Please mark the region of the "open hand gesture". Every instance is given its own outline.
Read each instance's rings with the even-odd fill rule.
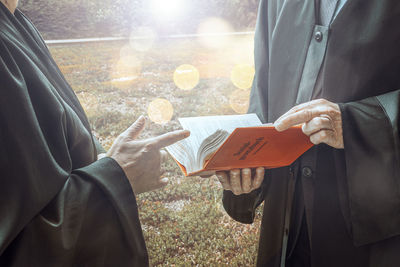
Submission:
[[[166,151],[161,151],[159,150],[189,136],[189,131],[178,131],[170,132],[160,136],[143,140],[138,140],[136,139],[145,126],[145,121],[144,117],[140,117],[136,122],[131,125],[128,129],[118,136],[116,140],[113,144],[107,155],[115,160],[121,166],[130,182],[134,192],[136,194],[149,191],[163,187],[168,183],[168,178],[161,178],[162,173],[161,164],[166,155]]]

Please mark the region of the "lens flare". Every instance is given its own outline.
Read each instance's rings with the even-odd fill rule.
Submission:
[[[235,64],[247,64],[253,66],[254,66],[254,35],[248,35],[244,36],[236,37],[234,42],[230,45],[231,50],[227,49],[227,52],[230,53],[231,57],[230,61],[234,63]]]
[[[126,67],[137,67],[139,64],[140,66],[140,61],[138,59],[138,54],[130,45],[126,45],[122,47],[120,51],[120,62]]]
[[[154,122],[158,124],[164,124],[168,122],[172,119],[174,111],[172,104],[167,100],[165,99],[159,98],[154,100],[149,104],[148,109],[148,115],[150,119]]]
[[[220,18],[212,17],[203,21],[199,26],[197,31],[200,36],[198,40],[203,45],[208,48],[213,49],[218,49],[223,48],[230,44],[232,40],[232,36],[226,34],[233,32],[233,27],[226,21]]]
[[[147,27],[140,27],[132,31],[132,32],[130,36],[130,46],[137,51],[142,52],[146,52],[150,50],[153,46],[156,38],[156,34],[151,28]]]
[[[250,91],[251,90],[247,90],[237,89],[230,95],[230,105],[233,110],[237,113],[241,114],[245,114],[247,111],[249,107]]]
[[[183,0],[152,0],[150,3],[150,7],[154,16],[157,20],[171,20],[178,17],[184,13],[182,12],[186,9],[185,6],[185,1]]]
[[[231,80],[232,82],[237,88],[245,90],[250,88],[252,85],[255,72],[255,70],[253,66],[246,64],[239,64],[234,67],[231,73]]]
[[[142,69],[142,62],[135,53],[135,51],[128,45],[127,45],[120,49],[120,59],[114,67],[111,77],[112,78],[111,83],[112,85],[122,89],[131,87],[135,80],[141,75]]]
[[[194,88],[198,85],[200,78],[200,74],[196,67],[193,66],[188,64],[185,64],[180,66],[175,70],[173,78],[175,83],[177,87],[183,90],[190,90]]]

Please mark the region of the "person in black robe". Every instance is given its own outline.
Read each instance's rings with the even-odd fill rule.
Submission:
[[[394,29],[400,24],[400,6],[397,0],[341,0],[337,1],[319,0],[289,1],[281,0],[261,0],[255,36],[255,58],[256,72],[251,95],[249,112],[257,113],[266,122],[273,122],[277,130],[282,131],[295,124],[303,124],[303,131],[315,145],[288,167],[268,170],[261,168],[254,170],[246,169],[218,173],[219,178],[224,187],[223,204],[229,215],[242,223],[253,223],[256,207],[264,201],[264,207],[258,253],[257,266],[374,267],[389,267],[398,266],[400,262],[400,163],[399,115],[400,101],[400,31]]]
[[[52,58],[44,42],[33,24],[17,9],[18,0],[1,0],[0,5],[0,266],[148,266],[148,257],[137,210],[135,195],[165,185],[166,181],[160,177],[161,148],[188,136],[189,132],[179,131],[144,140],[135,140],[146,123],[142,116],[116,140],[107,155],[98,161],[98,155],[104,151],[92,135],[88,121],[78,100]]]

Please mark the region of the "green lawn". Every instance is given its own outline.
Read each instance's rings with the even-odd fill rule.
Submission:
[[[50,49],[58,64],[83,104],[95,133],[105,148],[109,148],[115,138],[137,118],[141,115],[148,115],[148,107],[153,100],[161,98],[169,101],[173,108],[173,117],[168,123],[158,124],[149,120],[146,129],[140,138],[154,136],[180,127],[177,118],[187,116],[234,114],[245,112],[249,90],[238,89],[231,80],[232,69],[239,64],[253,66],[252,51],[252,36],[239,36],[229,40],[218,41],[229,41],[219,48],[207,48],[195,39],[169,39],[159,40],[146,52],[128,48],[126,42],[116,42],[89,44],[51,46]],[[152,266],[253,266],[255,262],[261,213],[257,213],[256,222],[252,225],[245,225],[235,222],[225,213],[221,204],[221,187],[216,179],[188,178],[183,177],[173,160],[169,159],[165,166],[168,170],[166,176],[170,178],[170,183],[166,188],[138,196],[139,212]],[[200,81],[193,90],[183,90],[178,88],[173,79],[176,68],[183,64],[191,64],[199,71]],[[121,55],[125,65],[120,66]],[[246,74],[238,78],[246,80]]]

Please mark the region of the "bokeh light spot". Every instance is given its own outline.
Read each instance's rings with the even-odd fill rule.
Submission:
[[[231,73],[231,80],[234,85],[240,89],[245,89],[243,90],[249,89],[252,85],[255,72],[255,70],[253,66],[246,64],[239,64],[234,67]]]
[[[199,82],[200,78],[200,74],[196,67],[193,66],[188,64],[185,64],[180,66],[175,70],[173,79],[177,87],[183,90],[190,90],[197,86]]]
[[[232,40],[232,36],[229,35],[229,33],[233,32],[233,28],[230,23],[220,18],[212,17],[205,20],[200,24],[198,28],[199,40],[201,44],[208,48],[215,49],[223,48],[230,44]]]
[[[154,122],[158,124],[164,124],[168,122],[172,119],[174,111],[172,104],[167,100],[166,99],[158,98],[151,102],[148,107],[148,115],[150,119]]]
[[[137,51],[142,52],[146,52],[150,50],[153,46],[156,38],[156,34],[151,28],[147,27],[140,27],[132,31],[132,32],[130,36],[130,46]]]
[[[230,95],[230,105],[231,107],[236,113],[243,114],[247,113],[249,107],[250,91],[251,90],[247,90],[237,89]]]
[[[136,79],[141,75],[142,69],[142,63],[135,53],[135,51],[128,45],[125,46],[120,49],[120,59],[114,67],[113,71],[111,74],[111,79],[112,77],[111,83],[112,85],[122,89],[131,87]]]

